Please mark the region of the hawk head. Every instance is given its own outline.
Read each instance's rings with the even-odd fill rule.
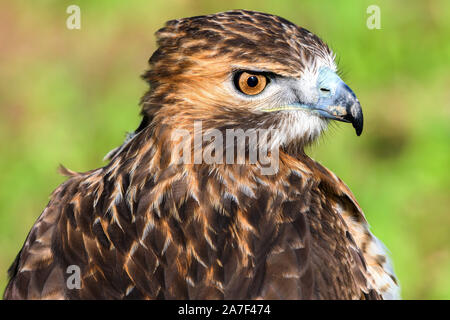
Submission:
[[[294,144],[301,147],[317,138],[331,120],[352,123],[358,136],[362,133],[363,117],[359,101],[351,90],[338,75],[333,53],[322,40],[310,32],[280,17],[262,13],[238,10],[211,15],[194,17],[170,21],[156,33],[159,47],[149,60],[151,68],[143,77],[149,82],[151,88],[142,100],[144,121],[190,129],[193,120],[203,120],[203,129],[214,128],[218,129],[233,128],[277,129],[279,143],[284,147]]]

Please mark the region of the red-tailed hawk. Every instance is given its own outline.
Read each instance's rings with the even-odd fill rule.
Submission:
[[[142,124],[124,143],[108,155],[109,163],[104,167],[83,173],[63,170],[70,178],[55,190],[47,207],[35,223],[9,272],[10,281],[3,296],[7,299],[384,299],[398,298],[398,286],[383,245],[371,234],[363,213],[351,192],[337,176],[307,156],[303,149],[318,137],[331,120],[351,123],[359,136],[364,125],[360,104],[352,90],[338,77],[333,53],[322,40],[310,32],[274,15],[239,10],[169,21],[157,34],[159,47],[149,60],[150,70],[143,76],[151,87],[142,100]],[[277,162],[270,172],[264,172],[261,158],[252,157],[250,151],[268,149],[266,156]],[[239,143],[225,141],[231,129],[246,133]],[[247,136],[249,130],[263,134],[263,140]],[[173,139],[180,132],[189,138]],[[193,155],[179,160],[186,150]],[[238,146],[244,147],[244,154],[239,153]],[[197,157],[209,153],[209,159]]]

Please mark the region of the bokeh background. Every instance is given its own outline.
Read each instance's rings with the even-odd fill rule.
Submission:
[[[365,118],[365,132],[358,138],[350,126],[336,126],[308,153],[338,174],[352,189],[364,210],[374,232],[390,250],[405,299],[450,299],[450,293],[450,154],[449,149],[450,127],[450,1],[305,1],[196,1],[192,0],[100,1],[2,1],[0,5],[0,293],[6,285],[6,271],[21,247],[30,228],[45,206],[53,189],[65,179],[56,172],[60,162],[72,170],[84,171],[104,165],[102,158],[108,151],[121,143],[127,131],[133,131],[139,123],[139,99],[147,87],[139,77],[147,67],[147,60],[155,49],[154,32],[170,19],[241,8],[262,11],[280,15],[318,34],[335,50],[346,81],[358,95],[363,107]],[[81,30],[66,29],[66,7],[75,3],[81,7]],[[366,25],[368,5],[377,4],[381,10],[381,30],[369,30]]]

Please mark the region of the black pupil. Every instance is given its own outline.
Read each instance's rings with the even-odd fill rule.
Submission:
[[[252,76],[247,79],[247,83],[249,87],[255,87],[258,83],[258,78],[256,76]]]

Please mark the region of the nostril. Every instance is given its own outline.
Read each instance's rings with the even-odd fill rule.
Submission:
[[[330,91],[330,89],[322,87],[321,89],[320,87],[320,91],[325,93],[329,93]]]

